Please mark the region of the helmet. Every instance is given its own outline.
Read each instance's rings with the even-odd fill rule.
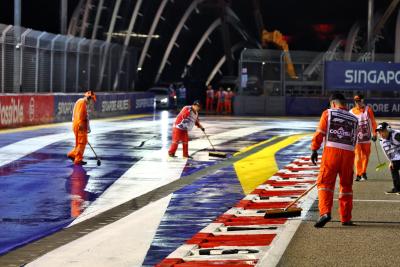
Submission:
[[[91,90],[87,90],[89,91],[85,92],[84,96],[89,98],[90,100],[90,98],[93,99],[94,102],[96,102],[96,97],[95,93]]]

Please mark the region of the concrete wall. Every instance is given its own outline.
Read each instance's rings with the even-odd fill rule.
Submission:
[[[282,116],[285,114],[285,97],[273,96],[237,96],[234,100],[234,109],[235,115],[257,115]]]

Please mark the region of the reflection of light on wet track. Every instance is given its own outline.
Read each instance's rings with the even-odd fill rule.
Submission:
[[[26,132],[27,138],[17,138],[22,143],[8,142],[3,144],[13,146],[16,155],[11,155],[4,145],[0,147],[0,157],[5,163],[11,160],[12,164],[5,165],[0,171],[13,171],[13,176],[4,176],[0,184],[0,188],[7,188],[3,197],[8,197],[7,201],[1,202],[7,205],[15,199],[23,205],[25,196],[31,198],[31,203],[41,202],[42,197],[46,199],[46,205],[37,205],[35,214],[25,213],[23,208],[20,214],[8,216],[13,219],[19,216],[35,216],[44,218],[34,235],[20,231],[18,237],[25,241],[35,236],[43,236],[51,230],[62,228],[81,212],[83,212],[75,222],[81,221],[172,181],[180,178],[182,173],[186,175],[207,167],[212,161],[204,150],[209,148],[209,143],[197,128],[191,132],[190,152],[196,158],[193,163],[181,158],[171,159],[167,158],[167,151],[170,141],[170,132],[173,119],[168,112],[162,112],[156,121],[151,118],[138,120],[116,121],[94,121],[92,125],[93,131],[89,138],[103,162],[102,167],[96,167],[90,150],[85,151],[89,164],[83,168],[86,172],[84,180],[77,176],[71,177],[71,164],[65,155],[72,145],[73,140],[69,127],[50,129],[46,129],[46,135],[42,136],[43,131]],[[212,141],[218,149],[234,151],[256,143],[276,134],[285,134],[289,131],[296,133],[313,128],[313,124],[298,124],[303,128],[296,132],[297,121],[283,122],[256,120],[220,120],[213,118],[203,118],[203,122]],[[61,222],[51,224],[47,221],[54,219],[52,213],[48,212],[57,200],[61,203],[57,208],[62,214],[57,215]],[[19,227],[17,223],[13,226],[9,224],[6,231],[11,232]],[[134,148],[144,140],[157,135],[139,148]],[[29,194],[21,194],[20,187],[29,188]],[[3,220],[0,224],[2,233],[5,225]],[[25,176],[24,179],[14,179],[19,176]],[[3,219],[6,212],[0,212]],[[5,187],[5,182],[13,184]],[[287,130],[269,130],[279,128]],[[37,158],[44,154],[46,158]],[[181,149],[176,155],[181,156]],[[58,190],[51,190],[51,185]],[[68,134],[61,133],[67,129]],[[40,183],[46,186],[40,188]],[[33,227],[31,224],[23,227]]]
[[[162,150],[163,154],[164,152],[167,153],[169,142],[168,143],[169,129],[169,124],[170,126],[169,119],[169,112],[167,111],[162,111],[161,113],[160,120],[161,118],[160,129],[161,134]]]

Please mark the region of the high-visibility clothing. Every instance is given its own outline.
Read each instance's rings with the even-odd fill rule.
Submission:
[[[358,131],[357,142],[360,143],[370,143],[370,142],[372,135],[376,136],[375,131],[375,130],[377,126],[372,108],[366,106],[364,107],[358,108],[360,107],[355,107],[349,111],[358,118]]]
[[[191,107],[193,106],[186,106],[184,107],[183,107],[179,114],[177,116],[173,127],[175,127],[181,130],[185,130],[187,131],[191,130],[194,126],[194,125],[199,126],[199,124],[198,113]]]
[[[376,137],[375,130],[377,126],[374,116],[373,110],[368,106],[363,107],[354,107],[350,112],[358,118],[359,123],[358,129],[357,144],[355,148],[355,157],[356,175],[361,176],[366,173],[370,155],[371,146],[370,142],[372,135]]]
[[[366,173],[367,167],[369,162],[369,158],[371,151],[371,143],[357,143],[355,149],[355,160],[356,174],[357,176],[361,176]]]
[[[214,94],[215,94],[213,89],[211,88],[212,89],[208,89],[207,88],[206,93],[207,98],[214,98]]]
[[[188,131],[192,129],[195,125],[199,127],[200,125],[198,117],[198,113],[190,106],[185,106],[177,116],[173,126],[172,139],[172,143],[169,150],[169,155],[174,155],[178,147],[179,142],[182,142],[183,148],[183,156],[188,158],[188,141],[189,143]]]
[[[214,94],[214,90],[212,89],[207,89],[206,94],[206,111],[211,111],[213,110]]]
[[[354,147],[356,143],[358,121],[356,117],[344,109],[328,109],[322,114],[317,131],[314,135],[311,146],[311,150],[318,150],[325,139],[325,145],[322,157],[320,170],[317,182],[319,202],[319,210],[321,216],[325,214],[330,213],[333,205],[333,200],[335,184],[337,175],[339,175],[340,181],[339,212],[341,222],[347,222],[351,220],[352,202],[353,197],[352,193],[354,154]]]
[[[174,155],[178,147],[179,142],[182,142],[183,150],[183,155],[184,157],[188,157],[189,156],[188,151],[188,141],[189,143],[188,131],[186,130],[181,130],[178,128],[173,128],[172,139],[172,143],[168,152],[169,152],[170,155]]]
[[[87,108],[87,104],[85,98],[80,98],[82,99],[78,99],[74,106],[72,120],[73,120],[73,124],[72,128],[75,136],[75,147],[68,153],[68,157],[73,158],[75,164],[79,164],[83,159],[85,149],[87,142],[87,135],[89,128],[89,122]]]
[[[235,94],[231,91],[227,91],[229,92],[226,92],[225,97],[225,110],[227,114],[231,114],[232,112],[232,99],[234,95]]]
[[[385,153],[387,157],[390,161],[399,161],[400,159],[400,131],[396,130],[391,130],[389,133],[388,139],[385,139],[381,138],[380,142],[381,146]]]
[[[216,93],[217,101],[217,113],[222,113],[223,111],[225,100],[225,91],[219,91]]]

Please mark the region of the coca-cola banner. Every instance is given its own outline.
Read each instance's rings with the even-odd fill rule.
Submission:
[[[53,113],[54,107],[54,99],[53,95],[11,95],[0,95],[0,128],[6,128],[30,125],[50,123],[54,121],[54,117]]]
[[[72,113],[75,101],[84,96],[82,92],[81,94],[45,94],[41,95],[27,94],[20,95],[16,94],[8,94],[0,95],[0,129],[31,125],[35,125],[48,123],[70,121],[72,117]],[[91,118],[101,118],[121,115],[154,112],[154,94],[143,92],[133,92],[131,93],[101,93],[97,94],[97,101],[93,107],[89,108]]]

